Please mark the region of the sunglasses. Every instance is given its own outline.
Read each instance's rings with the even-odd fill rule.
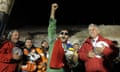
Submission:
[[[68,32],[60,32],[61,35],[68,35]]]

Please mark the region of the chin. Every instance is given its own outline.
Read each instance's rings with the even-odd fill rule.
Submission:
[[[12,42],[16,43],[19,41],[16,40]]]
[[[62,40],[62,42],[66,42],[66,40]]]
[[[96,37],[91,35],[91,36],[89,37],[94,38]]]

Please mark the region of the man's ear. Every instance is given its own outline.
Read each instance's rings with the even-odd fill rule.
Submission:
[[[60,38],[60,36],[61,35],[57,34],[57,38]]]

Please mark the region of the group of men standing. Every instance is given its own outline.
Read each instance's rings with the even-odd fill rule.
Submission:
[[[70,38],[70,33],[68,29],[61,29],[57,36],[56,29],[56,25],[57,21],[55,17],[55,13],[58,8],[58,4],[57,3],[53,3],[51,6],[51,11],[50,15],[48,31],[49,51],[48,50],[49,55],[47,64],[47,68],[46,72],[110,72],[110,67],[106,67],[109,65],[109,57],[113,52],[113,48],[112,50],[113,45],[112,41],[101,36],[100,33],[98,26],[94,24],[91,24],[88,26],[89,36],[84,42],[81,46],[80,49],[76,50],[72,47],[74,46],[68,42],[69,36]],[[15,49],[19,51],[16,54],[15,50],[13,53],[14,47],[16,47],[18,43],[18,45],[22,46],[18,40],[19,39],[19,35],[18,31],[13,31],[9,33],[7,37],[8,37],[0,46],[0,72],[15,72],[17,67],[19,66],[18,63],[21,58],[22,55],[21,50],[17,49]]]

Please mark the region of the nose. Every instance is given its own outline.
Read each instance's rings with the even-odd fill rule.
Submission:
[[[63,34],[62,37],[65,37],[65,34]]]

